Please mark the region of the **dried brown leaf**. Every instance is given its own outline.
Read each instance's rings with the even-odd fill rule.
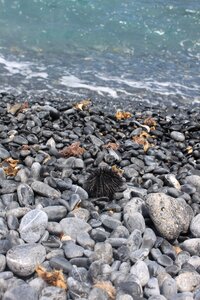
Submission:
[[[111,282],[107,281],[101,281],[97,282],[94,286],[94,287],[99,288],[105,291],[108,295],[110,299],[110,300],[114,300],[116,296],[116,290],[114,286],[113,286]]]
[[[132,115],[130,112],[117,111],[115,115],[116,119],[118,120],[127,119],[133,116]]]
[[[156,127],[157,124],[154,118],[150,117],[146,118],[144,121],[144,125],[146,125],[150,127]]]
[[[193,153],[193,148],[190,146],[189,145],[186,149],[187,153],[189,154]]]
[[[46,282],[50,285],[51,285],[62,288],[67,290],[67,284],[64,277],[63,272],[60,270],[54,270],[51,272],[46,271],[46,269],[39,265],[40,266],[37,266],[35,271],[36,271],[39,277],[40,277]]]
[[[19,112],[23,112],[25,110],[29,108],[29,104],[28,101],[25,101],[25,102],[21,104],[21,106],[19,110]]]
[[[114,165],[111,167],[113,171],[117,173],[118,175],[122,176],[122,175],[124,172],[125,171],[115,165]]]
[[[111,142],[108,143],[104,145],[103,146],[103,147],[108,149],[109,148],[114,150],[118,150],[120,146],[119,144]]]
[[[86,100],[82,100],[81,102],[75,104],[74,107],[74,108],[78,110],[82,110],[86,108],[91,104],[91,100],[89,99],[84,99]]]
[[[21,148],[21,150],[30,150],[30,146],[28,145],[22,145]]]
[[[80,142],[76,142],[72,144],[71,145],[64,148],[60,151],[60,154],[65,157],[75,156],[76,157],[81,156],[85,151],[85,149],[81,147],[80,146]]]
[[[7,176],[16,176],[17,172],[18,174],[19,169],[17,165],[19,162],[19,160],[15,160],[10,157],[5,159],[1,162],[3,163],[0,163],[0,167],[2,167],[4,171]]]
[[[178,254],[183,251],[179,246],[173,246],[174,249],[177,254]]]
[[[133,141],[137,143],[138,144],[143,145],[144,151],[146,152],[149,148],[153,146],[153,144],[150,144],[147,139],[148,137],[152,137],[145,131],[142,131],[139,135],[135,136],[132,137]]]
[[[9,104],[7,104],[7,112],[13,114],[11,115],[15,115],[20,109],[22,104],[21,103],[17,103],[13,105]]]

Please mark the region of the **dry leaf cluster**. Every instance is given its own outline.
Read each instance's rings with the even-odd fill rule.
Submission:
[[[116,143],[110,142],[108,143],[104,145],[103,144],[103,148],[117,150],[119,149],[120,145]]]
[[[13,105],[8,104],[7,107],[7,112],[12,114],[14,115],[20,113],[18,112],[22,112],[29,107],[29,105],[27,101],[23,103],[17,103]]]
[[[82,100],[81,102],[75,104],[74,107],[74,108],[78,110],[82,110],[86,108],[91,104],[91,100],[89,99],[84,99],[86,100]]]
[[[144,121],[144,125],[146,125],[150,127],[154,127],[155,128],[157,124],[154,118],[150,117],[146,118]]]
[[[65,157],[69,157],[71,156],[78,157],[82,155],[85,151],[85,149],[81,147],[80,146],[80,142],[74,142],[76,143],[72,143],[71,145],[64,148],[60,151],[60,154]]]
[[[132,117],[132,114],[129,112],[117,111],[115,115],[115,118],[118,120],[128,119],[128,118]]]
[[[19,169],[17,165],[19,162],[19,160],[15,160],[10,157],[5,159],[1,162],[3,163],[0,163],[0,167],[2,167],[4,171],[7,176],[16,176],[17,172],[18,174]]]
[[[110,300],[114,300],[116,296],[116,290],[112,284],[110,283],[112,282],[106,281],[101,281],[97,282],[94,286],[94,287],[99,288],[105,291],[108,295]]]
[[[189,154],[193,153],[193,148],[190,146],[189,145],[186,149],[187,153]]]
[[[143,145],[143,147],[145,152],[152,146],[154,146],[148,142],[147,138],[151,137],[150,136],[146,131],[142,131],[139,135],[135,136],[132,137],[133,141],[137,143],[138,144]]]
[[[111,167],[112,171],[116,172],[118,175],[122,176],[124,172],[125,171],[115,165],[114,165]]]
[[[50,285],[51,285],[65,289],[67,289],[67,284],[64,277],[63,272],[60,270],[55,270],[51,272],[46,271],[46,269],[41,266],[37,266],[36,269],[36,271],[39,277],[40,277],[46,282]]]

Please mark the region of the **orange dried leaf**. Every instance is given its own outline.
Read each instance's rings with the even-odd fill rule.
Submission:
[[[86,100],[82,100],[81,102],[75,104],[74,107],[74,108],[78,110],[82,110],[86,108],[91,104],[91,100],[89,99],[84,99]]]
[[[154,118],[150,117],[146,118],[144,121],[144,125],[146,125],[150,127],[155,127],[157,124]]]
[[[133,116],[132,115],[130,112],[117,111],[115,115],[116,119],[118,120],[127,119]]]
[[[71,145],[64,148],[60,151],[61,155],[63,155],[65,157],[75,156],[76,157],[81,156],[85,151],[85,149],[81,147],[80,146],[80,142],[76,142],[72,144]]]
[[[110,148],[114,150],[118,150],[120,146],[119,144],[110,142],[106,144],[102,147],[106,148]]]
[[[152,146],[154,146],[148,142],[147,138],[150,137],[151,137],[146,131],[142,131],[139,135],[135,136],[132,137],[133,141],[137,143],[138,144],[143,145],[143,148],[145,152]]]
[[[177,254],[178,254],[183,251],[182,250],[179,246],[173,246],[174,249]]]
[[[17,172],[18,174],[19,169],[17,165],[19,162],[19,160],[15,160],[10,157],[5,159],[4,159],[0,165],[0,167],[2,167],[4,171],[7,176],[16,176]]]
[[[37,266],[35,271],[36,271],[39,277],[40,277],[46,282],[50,285],[51,285],[65,289],[67,289],[67,284],[64,277],[63,272],[60,270],[55,270],[51,272],[46,271],[46,269],[41,266]]]
[[[99,288],[105,291],[108,295],[110,299],[110,300],[114,300],[116,296],[116,290],[114,286],[113,286],[111,282],[107,281],[99,281],[101,282],[97,282],[94,286],[94,287]]]
[[[190,146],[189,145],[186,149],[187,153],[189,154],[193,153],[193,148]]]
[[[113,171],[117,173],[118,175],[122,176],[123,172],[124,174],[124,169],[123,171],[120,167],[119,169],[116,165],[114,165],[111,167]]]

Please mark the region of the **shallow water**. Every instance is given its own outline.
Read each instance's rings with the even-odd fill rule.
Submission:
[[[0,90],[8,90],[18,93],[25,91],[32,93],[59,95],[78,98],[93,97],[101,96],[109,100],[116,101],[125,99],[148,100],[153,103],[165,101],[200,102],[199,86],[200,52],[200,0],[185,1],[175,0],[171,1],[158,0],[153,1],[137,0],[114,1],[100,0],[35,0],[31,1],[23,0],[0,0]]]

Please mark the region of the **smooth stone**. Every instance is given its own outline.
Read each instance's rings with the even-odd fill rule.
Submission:
[[[178,294],[173,296],[173,299],[169,299],[172,300],[198,300],[193,298],[193,293],[189,292],[184,292],[182,293],[178,293]]]
[[[4,160],[5,159],[9,157],[10,157],[10,153],[4,148],[0,147],[0,159]]]
[[[58,270],[62,270],[64,273],[68,274],[72,269],[73,268],[70,262],[65,258],[61,256],[55,256],[50,259],[49,263],[51,267]]]
[[[157,278],[150,278],[147,284],[144,289],[144,294],[148,297],[159,295],[160,295],[160,291]]]
[[[194,266],[195,270],[196,269],[200,267],[200,257],[198,256],[193,256],[189,258],[188,263],[193,266]]]
[[[66,241],[63,246],[64,251],[66,258],[70,259],[72,258],[79,257],[83,256],[84,250],[81,246],[75,244],[74,241],[70,240],[68,241]]]
[[[59,198],[61,197],[61,193],[55,189],[44,183],[39,181],[35,181],[31,184],[31,189],[32,187],[33,191],[42,196],[48,197],[51,198]]]
[[[34,273],[36,266],[40,264],[45,260],[46,252],[45,248],[42,245],[38,244],[23,244],[25,245],[20,245],[16,246],[9,250],[8,251],[6,257],[7,265],[12,272],[17,275],[24,277],[24,276],[28,276]]]
[[[165,179],[164,179],[166,184],[171,187],[173,187],[177,189],[178,190],[182,189],[181,188],[181,186],[178,180],[177,180],[175,175],[173,174],[167,174],[166,176],[165,174]]]
[[[180,274],[175,278],[177,285],[177,287],[178,291],[183,292],[190,292],[194,291],[195,287],[199,286],[200,284],[200,275],[198,273],[194,272],[190,272],[186,271],[186,272]]]
[[[147,195],[147,190],[145,189],[132,186],[127,185],[129,186],[127,188],[123,193],[124,198],[129,200],[130,199],[134,197],[138,197],[142,199]]]
[[[79,195],[81,200],[87,200],[88,198],[88,193],[81,187],[77,185],[72,185],[71,190],[72,192],[73,190],[74,194],[78,194]]]
[[[27,139],[22,136],[18,135],[15,135],[13,139],[13,142],[18,144],[21,145],[27,145],[28,143]]]
[[[167,298],[162,295],[154,295],[156,296],[152,296],[147,299],[149,300],[169,300]],[[171,298],[170,300],[172,300]],[[138,300],[139,300],[139,299],[138,298]]]
[[[7,224],[9,229],[12,230],[17,230],[19,227],[19,223],[18,219],[14,216],[10,215],[8,215],[7,220]]]
[[[24,284],[17,286],[10,289],[6,291],[4,295],[3,296],[2,300],[37,300],[39,296],[38,292],[33,288],[27,284]]]
[[[124,207],[123,212],[125,214],[131,215],[136,212],[138,212],[142,214],[145,204],[145,201],[140,198],[136,197],[134,198],[133,198],[129,201],[127,203]]]
[[[92,143],[93,144],[98,147],[100,147],[105,143],[103,141],[98,138],[94,135],[91,134],[88,136]]]
[[[41,295],[39,299],[40,300],[67,300],[66,291],[67,290],[54,286],[50,286],[46,287],[42,290]]]
[[[110,298],[107,292],[101,288],[93,287],[88,296],[88,300],[109,300]]]
[[[200,176],[196,175],[189,175],[191,176],[187,176],[185,179],[185,181],[189,184],[190,184],[195,187],[198,193],[200,193]]]
[[[190,222],[193,216],[193,212],[190,206],[186,204],[186,203],[182,198],[180,201],[169,196],[163,193],[155,193],[147,195],[147,201],[146,201],[148,208],[150,216],[156,228],[165,239],[171,240],[177,238],[181,232],[187,232]],[[176,214],[173,213],[176,211]]]
[[[126,214],[124,216],[124,221],[125,225],[129,231],[130,233],[134,231],[136,229],[140,231],[142,234],[145,230],[145,221],[143,217],[139,212],[135,212],[135,213],[130,214],[132,215]]]
[[[134,251],[139,249],[142,243],[142,234],[139,230],[135,229],[130,235],[127,240],[127,246],[131,252],[135,252]]]
[[[92,239],[96,242],[104,242],[108,237],[109,235],[110,234],[101,228],[96,228],[98,229],[94,229],[90,232],[92,233],[90,234]]]
[[[173,265],[173,260],[168,256],[164,254],[162,255],[161,255],[157,258],[157,262],[161,265],[165,267],[167,267]]]
[[[65,234],[70,236],[73,240],[76,240],[77,236],[83,232],[89,232],[92,228],[91,226],[82,219],[81,219],[74,217],[67,217],[69,218],[65,218],[60,221],[60,224]]]
[[[180,267],[182,267],[183,264],[187,262],[188,262],[188,261],[190,258],[190,253],[185,251],[180,251],[182,252],[179,252],[175,260],[175,264]]]
[[[130,273],[134,275],[139,279],[141,286],[145,286],[149,280],[150,278],[150,276],[148,268],[144,261],[140,261],[140,260],[136,262],[131,268]]]
[[[87,232],[83,232],[77,235],[77,243],[85,249],[93,249],[95,244],[95,243],[93,239],[92,240],[90,236]]]
[[[123,168],[124,172],[124,176],[128,178],[129,179],[133,179],[139,175],[138,171],[135,170],[134,165],[131,165],[127,166]]]
[[[190,230],[192,234],[195,238],[200,238],[200,214],[197,214],[192,220],[190,224]]]
[[[22,239],[28,243],[34,243],[38,241],[41,238],[44,233],[47,226],[48,221],[48,217],[46,213],[38,209],[34,209],[27,213],[21,220],[19,228],[19,232]]]
[[[117,227],[123,225],[120,223],[122,222],[114,218],[104,214],[101,216],[101,220],[104,226],[108,228],[113,230],[117,228]]]
[[[164,295],[167,299],[173,299],[173,298],[177,293],[177,286],[176,281],[172,278],[166,278],[162,284],[161,288],[161,292],[163,296]]]
[[[51,205],[53,206],[44,207],[43,210],[47,215],[48,216],[48,220],[51,221],[59,221],[65,217],[66,217],[67,211],[67,209],[63,206],[55,205]]]
[[[90,212],[88,210],[81,207],[77,207],[77,208],[73,210],[73,211],[68,214],[69,217],[75,217],[83,220],[87,222],[90,216]]]
[[[74,168],[77,169],[84,169],[84,161],[80,158],[76,158],[74,162]]]
[[[48,222],[47,226],[46,228],[48,232],[53,234],[58,235],[62,233],[62,228],[60,224],[56,222]]]
[[[64,257],[64,253],[63,249],[57,249],[59,248],[55,249],[54,249],[47,253],[46,258],[47,260],[51,260],[52,258],[59,257]]]
[[[77,280],[76,280],[72,277],[68,277],[67,280],[68,290],[70,295],[74,296],[75,294],[75,297],[71,298],[75,300],[76,299],[84,298],[88,299],[88,295],[90,291],[90,289],[89,285],[85,282],[81,282]]]
[[[47,284],[42,278],[38,277],[35,277],[37,278],[32,278],[34,279],[30,280],[28,284],[35,290],[39,293],[40,296],[42,290],[47,286]]]
[[[149,254],[149,250],[147,249],[140,249],[136,250],[130,253],[130,258],[133,263],[137,262],[138,260],[142,260],[146,259]]]
[[[157,238],[154,232],[151,228],[145,228],[144,235],[143,233],[143,238],[141,248],[148,248],[146,249],[151,250],[156,242]]]
[[[107,239],[108,243],[109,243],[111,244],[113,248],[117,248],[123,246],[121,245],[126,245],[127,241],[127,239],[121,238],[109,238]]]
[[[195,255],[200,256],[200,238],[193,238],[186,240],[181,244],[181,248],[186,251],[188,251],[191,255]]]
[[[120,279],[120,275],[119,275],[116,283],[115,284],[117,288],[117,293],[123,292],[123,293],[131,295],[133,298],[134,300],[137,297],[141,297],[143,292],[142,291],[142,287],[137,277],[131,274],[130,276],[129,274],[125,276],[123,274]]]
[[[125,239],[129,237],[129,233],[128,229],[124,226],[120,225],[122,226],[119,226],[111,232],[110,237],[111,238],[125,238]]]
[[[173,139],[178,142],[182,142],[185,141],[185,137],[183,133],[176,131],[172,131],[170,135],[172,139]]]
[[[109,243],[105,242],[98,242],[100,243],[96,243],[94,248],[94,252],[91,257],[90,256],[91,261],[97,260],[101,260],[103,262],[107,264],[111,264],[113,257],[113,251],[112,247]]]
[[[0,272],[3,272],[5,270],[6,264],[6,257],[2,254],[0,254]]]
[[[40,174],[42,166],[41,165],[39,162],[34,162],[31,167],[31,177],[36,180],[39,180],[40,178]]]

